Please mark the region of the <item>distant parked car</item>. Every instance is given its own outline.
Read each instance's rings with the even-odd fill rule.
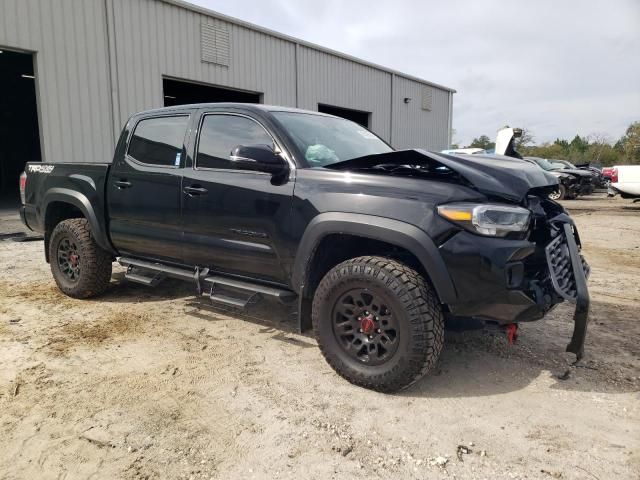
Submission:
[[[590,172],[594,178],[594,183],[595,187],[600,188],[606,188],[605,181],[601,169],[591,165],[588,163],[579,164],[577,165],[565,160],[560,160],[552,159],[551,161],[554,163],[560,163],[569,169],[576,169]]]
[[[562,164],[538,157],[525,157],[525,159],[537,164],[541,168],[555,175],[558,179],[560,184],[560,188],[557,196],[550,193],[549,197],[554,200],[567,199],[574,199],[579,195],[584,195],[593,192],[592,177],[590,173],[576,169],[572,169],[562,168]]]
[[[608,185],[604,176],[601,169],[596,167],[588,166],[586,167],[579,167],[579,168],[587,170],[591,172],[594,176],[595,186],[598,188],[607,188]]]
[[[604,181],[604,187],[607,188],[610,186],[611,182],[611,178],[614,167],[604,167],[602,170],[602,174]]]
[[[441,153],[448,154],[484,154],[488,153],[485,149],[479,148],[457,148],[459,149],[454,149],[442,150]]]
[[[550,163],[564,172],[576,175],[581,178],[579,195],[588,195],[592,193],[598,184],[598,178],[593,172],[588,169],[576,167],[574,164],[565,160],[555,159],[547,159]]]
[[[611,175],[611,183],[609,189],[611,191],[615,194],[620,194],[622,198],[629,198],[640,199],[640,165],[627,165],[625,166],[616,166],[612,168]]]

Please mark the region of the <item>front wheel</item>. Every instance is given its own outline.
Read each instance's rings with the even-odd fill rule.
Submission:
[[[63,220],[53,230],[49,244],[49,255],[51,271],[60,290],[67,295],[74,298],[88,298],[104,293],[110,281],[112,270],[112,259],[109,253],[98,246],[93,237],[87,219],[76,219]]]
[[[548,198],[555,201],[565,199],[566,195],[566,189],[564,185],[560,184],[558,186],[558,190],[548,194]]]
[[[328,272],[319,285],[314,295],[312,317],[315,335],[324,357],[336,372],[353,384],[383,392],[394,392],[407,388],[421,378],[436,364],[444,343],[444,324],[442,308],[433,289],[418,272],[397,261],[382,257],[370,256],[350,259],[338,265]]]

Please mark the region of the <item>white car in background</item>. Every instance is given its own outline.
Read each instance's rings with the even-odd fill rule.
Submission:
[[[609,187],[609,195],[620,194],[622,198],[631,198],[640,199],[640,165],[624,165],[622,166],[614,166],[611,175],[611,183]]]
[[[485,149],[479,148],[459,148],[457,149],[452,149],[442,150],[441,153],[448,154],[484,154],[488,153]]]

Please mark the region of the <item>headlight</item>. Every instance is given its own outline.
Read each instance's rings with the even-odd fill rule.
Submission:
[[[437,206],[437,210],[439,215],[463,227],[468,230],[482,235],[491,236],[504,237],[513,232],[524,232],[528,229],[530,217],[530,211],[524,208],[516,206],[493,204],[454,203]]]

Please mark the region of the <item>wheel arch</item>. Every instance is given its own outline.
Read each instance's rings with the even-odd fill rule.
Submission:
[[[308,326],[309,300],[313,295],[314,283],[320,281],[313,277],[313,268],[317,263],[319,255],[323,255],[322,246],[324,241],[332,236],[348,236],[392,246],[407,252],[418,262],[421,269],[433,286],[442,304],[454,303],[457,298],[457,294],[445,264],[433,240],[423,231],[413,225],[397,220],[370,215],[335,212],[319,214],[309,223],[301,240],[296,256],[292,273],[292,288],[299,294],[300,329],[305,330]],[[346,259],[336,254],[337,260],[333,266]],[[361,255],[372,254],[365,250]]]
[[[52,188],[46,193],[43,203],[43,210],[42,225],[44,226],[45,238],[45,251],[48,262],[48,241],[55,226],[62,221],[72,218],[85,218],[88,222],[91,228],[91,233],[98,245],[105,250],[111,253],[115,253],[108,239],[103,223],[98,218],[94,208],[88,198],[80,192],[64,188]]]

